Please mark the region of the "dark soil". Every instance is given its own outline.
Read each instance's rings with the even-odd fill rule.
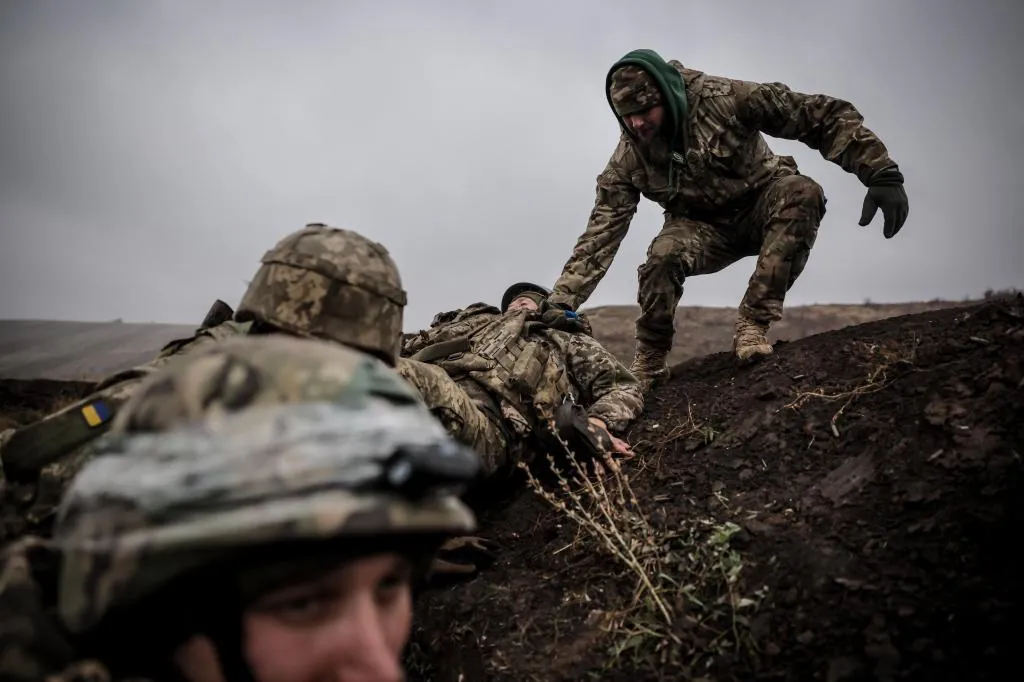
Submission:
[[[0,381],[0,430],[26,425],[40,419],[63,404],[68,404],[85,396],[95,384],[90,382],[37,380],[23,380],[5,379]]]
[[[55,411],[88,395],[96,384],[89,382],[63,382],[44,380],[8,380],[0,380],[0,431],[27,425],[36,421]],[[27,512],[39,491],[39,486],[34,481],[18,482],[0,477],[0,550],[9,542],[27,533],[46,532],[48,525],[37,523],[35,517]]]
[[[723,352],[674,367],[674,379],[649,400],[647,413],[629,434],[639,456],[624,467],[650,524],[664,577],[653,577],[672,614],[672,626],[662,625],[648,598],[631,608],[638,579],[564,514],[527,489],[483,515],[483,534],[503,545],[496,563],[471,581],[427,592],[418,603],[416,632],[407,657],[412,680],[828,680],[998,680],[1014,678],[1023,563],[1019,546],[1024,515],[1024,300],[1019,296],[969,307],[896,317],[780,344],[774,357],[744,368]],[[712,558],[707,542],[725,521],[736,525]],[[729,566],[742,566],[732,584],[720,573]],[[749,602],[721,600],[729,594]]]

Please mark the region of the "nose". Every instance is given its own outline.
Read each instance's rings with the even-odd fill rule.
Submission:
[[[367,598],[349,611],[335,629],[334,648],[336,655],[336,679],[340,682],[403,682],[405,675],[399,657],[388,641],[386,624],[374,602]]]

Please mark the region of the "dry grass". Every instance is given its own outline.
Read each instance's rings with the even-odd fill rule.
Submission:
[[[66,382],[42,382],[39,386],[32,382],[0,382],[0,430],[20,427],[34,422],[80,400],[87,395],[92,384]]]
[[[557,510],[578,524],[581,529],[598,539],[606,550],[637,577],[637,601],[644,593],[650,598],[667,625],[672,625],[672,616],[654,585],[659,569],[655,548],[655,534],[629,484],[628,476],[615,461],[601,467],[595,467],[592,474],[567,447],[568,459],[572,468],[571,477],[581,483],[581,488],[575,488],[550,454],[546,458],[558,481],[558,487],[564,497],[556,495],[542,486],[525,464],[521,463],[521,467],[526,473],[531,488]],[[606,470],[610,471],[608,485],[602,473]]]
[[[864,343],[860,344],[861,357],[868,370],[865,379],[851,387],[831,392],[819,387],[812,391],[797,391],[794,399],[781,409],[799,410],[810,400],[819,400],[838,403],[839,407],[830,419],[830,426],[834,437],[840,437],[838,421],[845,411],[861,396],[881,391],[889,386],[908,371],[913,371],[917,348],[920,344],[920,339],[914,336],[909,343],[890,347]]]
[[[756,651],[756,644],[750,634],[750,615],[756,611],[766,593],[760,589],[745,594],[741,580],[744,569],[743,557],[730,544],[731,537],[741,528],[727,517],[741,518],[744,511],[730,508],[723,491],[715,493],[727,518],[691,518],[674,527],[655,524],[641,507],[630,485],[630,477],[623,467],[633,467],[633,460],[623,466],[616,462],[589,466],[568,451],[566,471],[549,455],[545,458],[557,481],[553,489],[546,488],[524,463],[529,486],[556,511],[577,525],[577,539],[554,552],[583,552],[594,545],[579,541],[583,535],[594,539],[603,552],[620,564],[622,579],[632,582],[632,599],[627,603],[604,603],[600,623],[612,640],[605,669],[614,668],[623,655],[698,668],[717,656]],[[686,422],[673,427],[657,443],[637,444],[638,452],[654,446],[667,447],[674,441],[696,435],[712,439],[707,426],[694,418],[691,411]],[[644,454],[637,456],[642,471]]]

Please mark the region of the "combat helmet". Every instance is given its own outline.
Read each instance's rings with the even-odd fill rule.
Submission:
[[[507,311],[510,304],[517,298],[525,294],[537,294],[536,300],[539,306],[542,300],[547,298],[551,294],[551,290],[538,284],[527,282],[519,282],[508,287],[502,296],[501,307],[502,312]]]
[[[271,550],[277,559],[328,546],[349,553],[366,543],[378,548],[388,537],[399,552],[417,547],[426,560],[446,537],[474,530],[476,518],[457,497],[480,470],[477,455],[454,441],[395,373],[361,353],[329,342],[278,335],[233,338],[171,365],[148,379],[124,406],[93,458],[76,477],[63,500],[54,529],[54,543],[61,555],[58,612],[69,632],[87,636],[140,613],[147,622],[174,622],[151,604],[163,604],[179,585],[202,583],[196,576],[223,575],[226,566],[248,565]],[[247,664],[235,643],[222,644],[209,632],[223,664],[244,679]],[[220,592],[203,590],[207,602]]]
[[[376,355],[393,367],[400,352],[403,312],[407,299],[396,264],[384,246],[353,231],[317,223],[312,223],[282,239],[262,257],[261,264],[237,308],[235,318],[241,322],[254,321],[295,335],[320,338],[355,347]]]

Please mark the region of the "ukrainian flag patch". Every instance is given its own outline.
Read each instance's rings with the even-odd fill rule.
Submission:
[[[108,405],[103,400],[97,400],[81,408],[80,412],[89,427],[96,427],[101,425],[108,421],[111,417],[111,412]]]

